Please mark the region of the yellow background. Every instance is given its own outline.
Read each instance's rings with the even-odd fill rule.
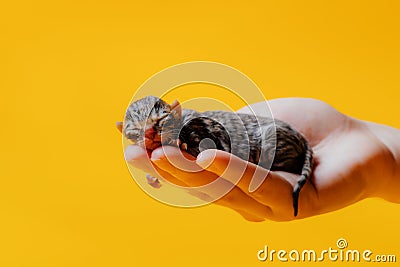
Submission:
[[[297,96],[322,99],[345,113],[358,118],[399,127],[400,67],[399,1],[259,1],[258,5],[242,1],[152,1],[148,3],[130,1],[10,1],[3,3],[0,12],[1,29],[0,40],[0,112],[1,116],[0,193],[0,266],[243,266],[280,265],[276,263],[256,261],[256,252],[266,244],[275,249],[325,249],[335,245],[337,239],[344,236],[352,249],[370,249],[376,253],[400,255],[400,206],[374,199],[367,200],[342,210],[325,215],[289,223],[266,222],[257,224],[247,222],[230,210],[214,206],[191,209],[176,208],[160,204],[142,192],[131,177],[123,159],[121,138],[114,126],[115,120],[120,120],[135,90],[151,75],[171,65],[194,60],[217,61],[234,67],[251,77],[269,98]]]

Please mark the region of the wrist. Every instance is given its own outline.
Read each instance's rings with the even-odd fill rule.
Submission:
[[[388,169],[391,170],[391,175],[388,175],[386,180],[382,187],[381,193],[380,197],[388,201],[396,203],[400,203],[400,196],[399,192],[400,186],[400,164],[393,155],[391,161],[392,163],[393,161],[393,166],[388,166]]]
[[[367,122],[365,123],[369,129],[375,136],[381,147],[381,150],[379,158],[376,163],[377,166],[374,175],[370,175],[371,179],[370,186],[371,197],[380,197],[391,202],[400,203],[400,196],[399,192],[400,188],[400,131],[394,128],[388,126]]]

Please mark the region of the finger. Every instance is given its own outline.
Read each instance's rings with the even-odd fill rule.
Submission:
[[[204,175],[203,169],[196,164],[194,157],[185,152],[182,152],[179,148],[171,146],[163,146],[165,147],[158,148],[153,151],[151,158],[152,163],[159,168],[170,173],[172,175],[192,187],[197,187],[209,184],[216,180],[219,177],[216,175]]]
[[[286,212],[292,213],[292,202],[291,198],[293,187],[291,183],[295,180],[292,175],[288,178],[267,170],[249,162],[243,160],[229,153],[218,150],[207,150],[198,155],[198,160],[195,162],[206,170],[214,173],[235,184],[244,192],[262,204],[281,209],[282,208],[287,208]],[[249,188],[253,180],[256,180],[260,185],[256,190],[251,192]]]
[[[253,191],[255,190],[249,190],[254,180],[266,183],[270,183],[273,178],[275,173],[247,161],[243,160],[236,156],[224,151],[211,149],[199,153],[196,163],[203,168],[220,176],[226,176],[227,180],[228,180],[235,184],[245,192]],[[284,179],[278,179],[279,184],[287,186],[288,182]]]
[[[181,186],[188,186],[187,184],[171,175],[171,174],[153,165],[149,159],[148,154],[146,150],[139,146],[131,145],[125,151],[125,157],[129,164],[146,172],[158,178],[162,178],[166,180],[170,181]],[[242,217],[249,221],[257,222],[264,221],[264,219],[254,215],[244,210],[241,210],[237,208],[232,206],[231,203],[223,199],[215,201],[215,204],[227,207],[232,209],[239,213]],[[188,190],[189,194],[199,198],[207,202],[212,202],[212,198],[205,193],[199,191],[193,190]],[[190,154],[185,156],[190,159]],[[195,157],[191,157],[193,159]]]
[[[212,200],[219,200],[219,204],[251,214],[253,218],[269,218],[272,216],[271,209],[267,206],[263,205],[250,197],[237,187],[228,181],[221,179],[220,180],[218,175],[203,170],[199,171],[199,166],[194,167],[194,162],[189,163],[187,162],[180,166],[179,164],[185,161],[183,154],[177,151],[180,149],[173,147],[166,147],[162,150],[154,151],[152,155],[152,160],[155,166],[167,172],[197,190],[210,196]],[[178,164],[179,166],[174,166],[171,162]]]
[[[149,158],[147,151],[143,148],[139,146],[135,145],[131,145],[126,148],[124,152],[125,160],[131,165],[137,168],[147,172],[154,172],[154,169]]]
[[[162,158],[166,158],[173,165],[182,170],[185,170],[191,172],[198,172],[203,170],[203,168],[199,167],[196,163],[196,157],[193,156],[186,152],[179,149],[178,147],[174,146],[164,146],[157,148],[152,152],[151,159],[153,161]]]
[[[152,175],[153,176],[158,178],[161,180],[166,180],[170,182],[179,186],[188,186],[178,179],[166,172],[160,169],[153,165],[149,158],[149,152],[143,148],[139,146],[135,145],[129,145],[125,150],[125,160],[132,166]]]

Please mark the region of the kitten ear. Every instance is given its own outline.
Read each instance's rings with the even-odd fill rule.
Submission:
[[[176,107],[180,106],[180,102],[179,104],[178,100],[176,100],[170,105],[171,109],[175,109]]]
[[[176,100],[170,105],[171,109],[171,112],[174,116],[176,118],[181,118],[181,114],[182,112],[180,103]]]
[[[118,130],[122,133],[122,131],[123,123],[121,122],[116,122],[116,126]]]

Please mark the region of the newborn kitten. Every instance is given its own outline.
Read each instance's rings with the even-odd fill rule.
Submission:
[[[188,109],[182,109],[177,101],[170,105],[155,96],[148,96],[131,104],[126,113],[124,123],[118,123],[117,126],[125,136],[134,144],[140,145],[148,149],[152,150],[164,144],[175,145],[196,157],[201,151],[212,148],[229,152],[245,160],[256,164],[272,171],[283,171],[301,174],[293,190],[292,196],[293,200],[294,216],[298,214],[298,202],[300,190],[311,175],[313,162],[312,150],[305,138],[288,124],[282,121],[265,117],[260,117],[249,114],[244,114],[222,111],[213,111],[199,112]],[[161,186],[157,178],[146,175],[148,182],[155,187]]]

